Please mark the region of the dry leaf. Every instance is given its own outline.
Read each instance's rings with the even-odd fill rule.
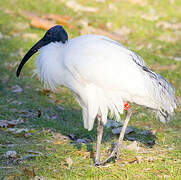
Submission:
[[[155,21],[159,19],[159,16],[150,14],[144,14],[140,17],[142,18],[149,21]]]
[[[129,3],[136,4],[142,6],[148,5],[147,4],[146,0],[123,0]]]
[[[139,165],[142,161],[142,156],[136,156],[136,158]]]
[[[34,169],[32,170],[30,170],[26,168],[22,171],[24,172],[26,176],[33,177],[33,179],[36,175]]]
[[[86,12],[90,12],[94,13],[98,11],[98,9],[94,7],[83,6],[77,2],[75,1],[77,0],[70,0],[66,2],[66,6],[77,12],[78,11]]]
[[[23,22],[19,22],[15,23],[15,28],[19,30],[23,30],[29,28],[29,24],[24,22],[22,23]]]
[[[134,141],[134,142],[127,146],[126,145],[126,149],[133,151],[138,152],[139,148],[139,146],[137,142],[138,141]]]
[[[107,1],[105,0],[96,0],[96,2],[105,3]]]
[[[114,30],[114,33],[120,36],[126,36],[131,33],[131,29],[127,28],[129,27],[123,26],[121,28]]]
[[[176,64],[165,65],[162,65],[155,63],[157,64],[152,65],[151,68],[153,70],[174,70],[178,67],[177,66]]]
[[[171,35],[167,34],[163,34],[157,38],[158,40],[167,42],[174,43],[178,41],[179,39],[179,35],[177,34],[173,34]]]
[[[76,151],[72,154],[83,157],[84,159],[90,156],[94,155],[94,153],[89,151],[90,152],[80,151]]]
[[[84,26],[82,30],[81,28],[81,34],[94,34],[106,36],[117,41],[124,42],[126,41],[126,38],[116,34],[117,33],[111,33],[102,29],[98,28],[94,28],[90,26]]]
[[[0,120],[0,127],[3,128],[7,128],[16,126],[16,125],[24,123],[25,121],[21,119],[16,119],[18,120],[10,120],[12,121],[4,120]]]
[[[170,23],[166,21],[160,21],[156,23],[156,27],[160,27],[164,29],[176,30],[174,31],[179,30],[177,31],[181,30],[181,23],[178,23],[180,22],[173,24],[174,23]]]
[[[56,25],[57,25],[57,23],[61,25],[64,25],[70,28],[74,28],[74,26],[68,22],[69,18],[68,16],[62,16],[55,14],[46,14],[41,16],[36,14],[37,13],[33,13],[28,11],[22,11],[21,14],[31,21],[31,26],[35,27],[36,28],[47,30]]]
[[[43,19],[54,20],[59,24],[62,25],[64,25],[70,28],[74,29],[75,27],[71,24],[69,23],[70,17],[68,16],[64,16],[56,14],[46,14],[42,16]]]
[[[57,140],[52,143],[56,145],[62,144],[62,141],[58,140]]]
[[[56,25],[54,22],[50,21],[40,18],[35,18],[31,19],[31,26],[35,27],[36,28],[47,30]]]
[[[177,57],[169,56],[160,56],[160,58],[165,58],[177,61],[181,61],[181,57]]]

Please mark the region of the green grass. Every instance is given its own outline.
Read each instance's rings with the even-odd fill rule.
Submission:
[[[27,120],[24,124],[16,126],[19,128],[28,128],[31,135],[27,136],[23,134],[18,135],[8,132],[3,128],[0,129],[0,179],[28,179],[33,177],[31,175],[33,168],[36,175],[44,177],[46,179],[175,179],[181,179],[181,110],[180,105],[177,109],[172,121],[167,125],[162,124],[157,120],[152,112],[146,109],[134,105],[134,113],[130,122],[130,126],[134,128],[136,132],[140,132],[141,130],[150,129],[156,132],[156,144],[151,148],[144,145],[150,138],[138,135],[137,138],[145,153],[141,152],[136,153],[131,151],[125,150],[121,150],[121,159],[115,163],[111,162],[108,166],[100,168],[94,167],[91,155],[92,150],[95,151],[96,133],[96,123],[93,130],[89,132],[83,128],[81,110],[75,101],[74,97],[66,88],[62,88],[56,93],[45,93],[41,84],[37,77],[31,78],[33,67],[33,59],[25,66],[19,79],[16,78],[15,74],[17,66],[16,62],[20,62],[23,54],[35,43],[36,39],[23,39],[23,33],[35,33],[39,38],[42,37],[45,31],[34,28],[30,26],[23,28],[17,23],[29,24],[29,20],[25,19],[21,14],[22,10],[30,11],[41,14],[53,13],[70,16],[72,24],[77,28],[73,29],[66,28],[71,37],[80,35],[81,26],[77,24],[81,20],[87,18],[90,24],[95,28],[102,26],[106,26],[106,22],[111,22],[113,27],[107,31],[112,32],[116,29],[125,26],[131,30],[131,33],[127,35],[127,39],[123,44],[136,52],[143,57],[147,65],[168,79],[176,89],[176,96],[181,100],[181,62],[173,60],[171,57],[181,57],[181,36],[174,42],[160,41],[159,37],[163,34],[173,37],[176,33],[180,35],[178,30],[164,29],[155,25],[160,21],[166,21],[176,24],[181,21],[181,14],[178,13],[180,9],[181,2],[177,0],[172,5],[169,0],[152,1],[154,0],[145,0],[147,6],[142,6],[133,2],[135,0],[113,1],[108,0],[104,3],[93,1],[89,1],[77,0],[81,5],[94,7],[98,8],[98,13],[76,12],[72,9],[67,7],[63,1],[58,0],[50,1],[46,0],[28,1],[19,0],[9,1],[0,1],[0,32],[4,35],[0,40],[0,120],[4,119],[11,120],[21,118]],[[20,161],[9,161],[2,156],[8,150],[16,150],[19,159],[29,155],[28,151],[31,150],[41,152],[43,155]],[[90,142],[86,145],[77,144],[70,141],[59,140],[56,136],[59,132],[64,135],[74,134],[79,138],[89,139]],[[111,134],[111,129],[105,129],[104,134],[102,148],[102,157],[107,147],[111,147],[111,143],[116,141],[117,138]],[[160,18],[152,21],[144,19],[143,15],[149,16],[152,11]],[[12,86],[19,85],[24,91],[20,93],[12,93]],[[140,155],[142,159],[140,163],[135,163],[135,158]],[[73,163],[69,168],[66,159],[71,158]],[[58,106],[64,107],[64,110],[60,110]],[[110,6],[114,6],[114,10],[110,10]],[[169,67],[165,69],[159,68],[165,66]],[[128,140],[124,144],[131,144]],[[175,65],[173,70],[170,65]],[[41,111],[41,117],[37,116]],[[148,48],[150,42],[152,47]],[[26,172],[27,168],[31,173]]]

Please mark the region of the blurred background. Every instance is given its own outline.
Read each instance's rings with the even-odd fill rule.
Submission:
[[[159,179],[181,179],[181,173],[180,169],[181,159],[181,109],[179,105],[172,122],[168,125],[163,125],[155,119],[154,114],[150,111],[133,105],[135,110],[134,119],[130,123],[135,132],[134,136],[136,141],[140,141],[142,147],[146,153],[144,154],[137,154],[134,152],[122,152],[123,159],[115,165],[103,169],[95,168],[92,164],[91,153],[93,152],[89,145],[95,150],[96,128],[93,131],[89,132],[83,128],[81,110],[75,101],[71,93],[65,88],[60,89],[55,93],[43,88],[37,77],[30,78],[33,73],[34,61],[29,61],[24,68],[19,79],[16,78],[15,73],[21,59],[33,44],[41,38],[48,29],[57,24],[64,26],[70,38],[85,34],[98,34],[107,36],[119,42],[128,48],[139,54],[145,61],[148,67],[165,77],[175,88],[178,101],[181,103],[181,0],[94,0],[90,1],[86,0],[38,0],[34,1],[24,0],[5,0],[0,2],[0,115],[0,179],[27,179],[31,178],[58,179],[106,179],[129,179],[138,178],[154,179],[155,177]],[[144,146],[154,137],[140,136],[141,130],[148,130],[152,131],[156,138],[156,143],[150,150]],[[104,151],[117,137],[111,134],[111,129],[105,129],[104,142]],[[15,151],[17,155],[8,156],[4,155],[9,151]],[[75,143],[77,139],[82,139],[78,145]],[[141,160],[135,159],[139,155]],[[74,144],[70,144],[70,139]]]

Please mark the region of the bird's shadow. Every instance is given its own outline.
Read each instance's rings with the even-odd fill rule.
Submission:
[[[129,133],[124,136],[124,141],[136,141],[140,143],[147,148],[152,148],[155,144],[157,137],[149,130],[138,128],[134,126],[127,126],[132,129],[132,132]],[[71,139],[71,144],[73,144],[73,146],[79,150],[81,150],[84,143],[86,146],[87,152],[93,153],[94,152],[93,143],[97,142],[96,141],[96,133],[97,135],[96,129],[97,125],[97,121],[95,121],[95,124],[93,129],[92,132],[88,132],[88,131],[79,137],[79,133],[75,135],[73,139],[69,138]],[[102,143],[109,142],[110,142],[111,151],[114,147],[114,146],[116,143],[119,136],[120,135],[116,135],[112,134],[112,130],[113,128],[109,127],[111,128],[104,128]],[[81,111],[80,111],[74,109],[74,110],[70,112],[74,113],[72,114],[77,113],[81,115]],[[78,127],[80,131],[86,131],[82,124],[81,128],[80,126]],[[80,138],[86,141],[82,143],[77,141]],[[69,120],[65,117],[62,119],[67,120]],[[89,135],[90,134],[92,135]]]

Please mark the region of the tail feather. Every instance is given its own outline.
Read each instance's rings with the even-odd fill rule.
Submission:
[[[152,75],[150,77],[152,80],[152,88],[154,93],[152,95],[155,100],[156,102],[157,100],[157,117],[159,117],[160,121],[164,123],[169,122],[170,119],[177,105],[177,101],[175,95],[175,90],[173,86],[164,78],[160,75],[151,71],[150,72]],[[154,77],[153,75],[154,73]]]

